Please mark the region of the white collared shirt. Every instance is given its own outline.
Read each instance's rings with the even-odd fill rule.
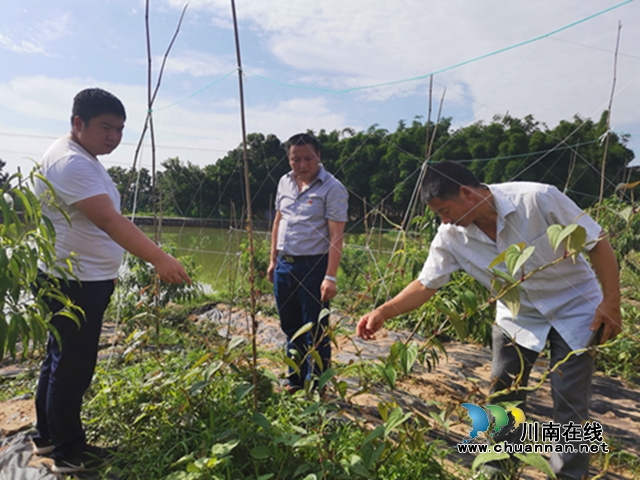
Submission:
[[[430,248],[429,255],[418,278],[426,288],[437,289],[446,284],[452,272],[462,269],[490,290],[493,276],[487,267],[497,256],[511,245],[523,242],[536,248],[525,264],[525,273],[551,262],[564,254],[562,245],[556,253],[552,249],[546,231],[551,224],[567,225],[577,223],[586,229],[588,243],[598,238],[602,230],[600,226],[554,186],[527,182],[514,182],[490,185],[498,215],[496,241],[492,240],[474,224],[465,227],[441,224]],[[596,309],[602,300],[602,294],[596,276],[581,254],[574,264],[570,257],[534,275],[521,284],[520,294],[521,308],[515,319],[505,304],[498,300],[496,311],[496,321],[520,346],[540,352],[544,347],[548,333],[553,326],[573,350],[585,347],[591,334],[589,327],[594,318]],[[502,263],[496,267],[506,272],[506,265]],[[592,249],[595,242],[585,248]]]

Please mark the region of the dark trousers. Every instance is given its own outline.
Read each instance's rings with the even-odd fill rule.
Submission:
[[[278,259],[274,275],[274,293],[281,323],[281,327],[287,337],[287,355],[291,358],[305,359],[299,365],[299,373],[289,367],[289,385],[299,387],[304,385],[305,380],[311,380],[311,369],[312,359],[308,352],[312,346],[321,358],[322,366],[313,361],[313,375],[318,376],[329,367],[331,356],[331,344],[328,334],[329,318],[328,314],[319,321],[318,317],[323,308],[328,308],[330,303],[320,301],[321,294],[320,290],[326,271],[328,259],[327,254],[317,256],[297,257],[294,262],[287,262],[282,256]],[[309,322],[313,325],[311,330],[295,339],[291,340],[297,331]]]
[[[86,447],[86,438],[80,416],[83,395],[90,385],[95,368],[103,315],[108,305],[114,289],[114,280],[78,283],[71,280],[68,285],[61,281],[61,290],[79,307],[84,311],[84,316],[79,312],[80,325],[67,317],[60,315],[54,315],[50,323],[58,331],[60,343],[50,331],[47,346],[47,354],[42,365],[36,393],[36,406],[38,437],[43,440],[51,440],[54,445],[53,458],[68,458],[81,452]],[[64,307],[58,301],[53,300],[48,304],[52,312],[58,312]],[[47,281],[44,275],[40,280]]]
[[[593,358],[584,352],[580,355],[574,355],[555,372],[550,375],[553,404],[553,422],[566,425],[572,422],[579,425],[589,418],[589,405],[591,394],[591,384],[593,368]],[[514,346],[512,341],[504,334],[501,328],[494,324],[493,329],[492,393],[511,387],[514,380],[522,373],[522,379],[519,386],[526,386],[531,369],[539,353],[519,346]],[[550,464],[558,479],[576,479],[588,478],[589,453],[551,453]],[[550,369],[567,356],[571,349],[556,330],[552,328],[548,336],[550,348]],[[524,409],[526,391],[516,390],[492,399],[491,403],[521,400],[520,408]],[[500,441],[507,440],[513,443],[520,443],[521,427],[511,434],[494,440]],[[524,362],[520,361],[519,350]]]

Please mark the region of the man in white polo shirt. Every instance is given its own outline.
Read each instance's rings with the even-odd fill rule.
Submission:
[[[524,182],[484,185],[465,167],[452,161],[429,165],[422,188],[422,198],[442,220],[421,274],[397,296],[361,318],[357,326],[357,335],[370,340],[387,319],[417,308],[426,302],[447,282],[454,271],[463,269],[486,287],[491,288],[492,275],[488,268],[492,261],[512,244],[524,243],[536,248],[524,267],[527,273],[564,255],[562,251],[553,252],[546,231],[551,224],[578,224],[587,230],[586,250],[596,274],[581,255],[574,261],[568,258],[547,269],[536,273],[520,285],[520,312],[514,317],[502,301],[498,301],[493,332],[492,393],[512,387],[510,393],[493,398],[492,402],[525,401],[526,395],[513,381],[523,372],[520,386],[526,385],[531,367],[548,340],[550,347],[551,368],[570,352],[586,347],[592,334],[602,326],[601,343],[617,335],[621,329],[619,273],[614,252],[600,226],[553,186]],[[562,424],[579,424],[588,419],[593,358],[586,354],[571,356],[551,378],[555,422]],[[550,463],[558,478],[579,480],[588,474],[589,454],[554,454]]]
[[[63,308],[57,300],[50,300],[50,308],[54,314],[51,323],[59,335],[60,343],[53,334],[49,335],[46,357],[42,366],[36,394],[37,434],[33,439],[35,454],[51,454],[54,460],[53,471],[57,473],[70,473],[85,470],[99,462],[106,452],[99,448],[88,445],[80,417],[82,398],[91,382],[97,358],[97,350],[104,312],[108,306],[125,250],[153,264],[162,281],[171,283],[192,282],[178,260],[164,252],[130,221],[120,213],[120,196],[108,173],[97,157],[110,153],[120,144],[126,116],[124,107],[118,98],[99,88],[82,90],[74,99],[70,134],[55,141],[44,154],[40,171],[54,188],[56,204],[68,215],[71,222],[58,210],[43,205],[43,213],[51,219],[56,231],[56,259],[58,267],[64,268],[68,257],[73,253],[74,273],[79,281],[60,282],[60,289],[83,311],[79,326],[65,315],[54,315]],[[38,181],[35,188],[38,196],[51,193],[45,182]],[[53,270],[40,273],[41,282],[60,275]]]

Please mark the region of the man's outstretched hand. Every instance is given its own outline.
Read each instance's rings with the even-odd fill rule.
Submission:
[[[385,318],[379,310],[373,310],[360,318],[356,327],[356,331],[357,335],[365,340],[375,339],[375,334],[382,326],[385,320]]]

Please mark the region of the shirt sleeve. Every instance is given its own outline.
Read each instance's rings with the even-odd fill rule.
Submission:
[[[56,195],[64,201],[68,205],[72,205],[82,200],[103,194],[108,194],[105,184],[96,170],[89,160],[79,156],[70,158],[65,162],[60,162],[50,169],[47,175],[48,179],[53,186],[55,190]]]
[[[455,257],[446,246],[451,242],[447,242],[441,226],[430,246],[429,253],[418,279],[423,286],[430,289],[438,289],[448,283],[452,273],[462,268]]]
[[[348,218],[347,214],[348,212],[348,193],[345,187],[340,182],[336,181],[328,191],[326,198],[325,219],[338,222],[346,222]]]
[[[546,195],[541,203],[544,205],[544,212],[551,224],[560,224],[565,226],[576,223],[586,229],[586,243],[593,242],[585,246],[585,250],[590,251],[596,244],[595,240],[602,234],[602,227],[579,207],[568,197],[562,193],[554,186],[550,185]]]
[[[276,191],[275,204],[275,210],[277,211],[281,211],[281,196],[282,186],[284,179],[284,177],[280,177],[282,178],[279,181],[278,186]]]

